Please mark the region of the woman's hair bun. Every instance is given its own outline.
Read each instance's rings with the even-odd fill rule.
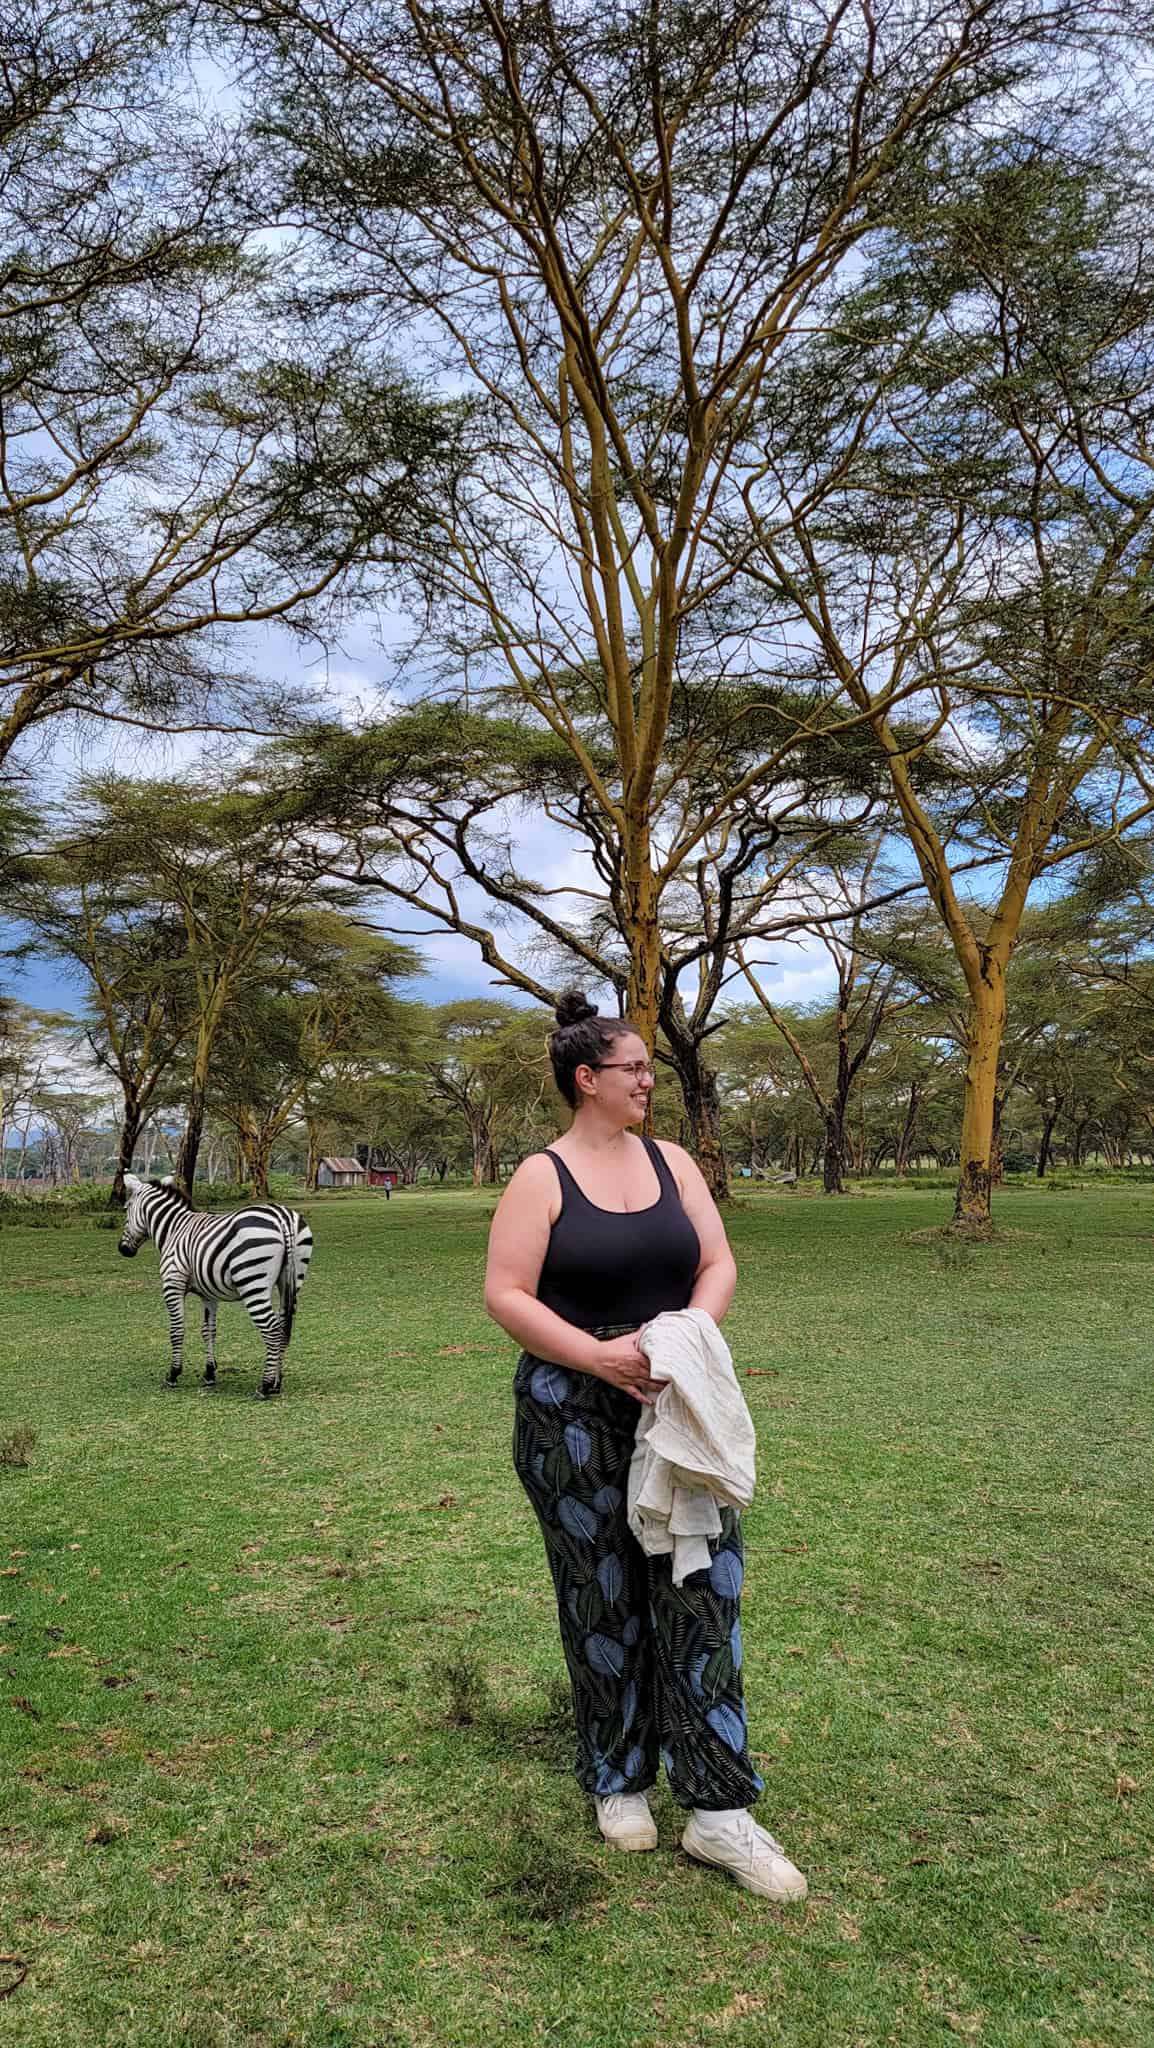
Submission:
[[[575,989],[570,989],[563,992],[556,1005],[555,1014],[559,1030],[598,1016],[597,1008],[590,1003],[584,993]]]

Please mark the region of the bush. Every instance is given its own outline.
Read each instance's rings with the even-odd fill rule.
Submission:
[[[0,1224],[18,1225],[25,1228],[58,1228],[78,1224],[87,1225],[108,1212],[109,1183],[82,1183],[30,1194],[0,1191]]]
[[[269,1177],[269,1197],[257,1197],[250,1181],[236,1181],[196,1182],[193,1191],[194,1204],[198,1207],[209,1208],[238,1206],[258,1200],[266,1199],[291,1204],[301,1196],[302,1188],[300,1180],[295,1175],[272,1173]]]
[[[193,1194],[194,1205],[201,1208],[238,1206],[252,1201],[254,1197],[252,1183],[247,1181],[229,1181],[201,1182],[194,1183]]]

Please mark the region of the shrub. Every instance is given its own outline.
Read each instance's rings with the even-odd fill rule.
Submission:
[[[87,1183],[27,1194],[13,1191],[0,1191],[0,1226],[6,1224],[29,1228],[57,1228],[90,1223],[93,1218],[107,1212],[109,1189],[108,1183]]]

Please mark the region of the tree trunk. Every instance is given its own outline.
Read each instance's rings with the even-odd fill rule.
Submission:
[[[188,1100],[185,1125],[175,1163],[175,1178],[191,1198],[203,1131],[206,1103],[206,1085],[204,1080],[194,1077]]]
[[[479,1189],[483,1183],[487,1151],[486,1134],[483,1124],[470,1116],[469,1125],[472,1151],[471,1166],[471,1183],[474,1189]]]
[[[824,1116],[823,1189],[826,1194],[844,1194],[844,1174],[846,1143],[845,1126],[852,1075],[849,1048],[849,993],[844,972],[840,975],[836,1006],[837,1074],[833,1094],[822,1106]],[[865,1163],[858,1159],[858,1171]]]
[[[310,1119],[306,1125],[308,1137],[308,1153],[306,1175],[306,1185],[311,1192],[316,1190],[320,1160],[322,1156],[322,1139],[319,1126]]]
[[[125,1175],[132,1167],[143,1118],[135,1095],[126,1092],[118,1148],[117,1160],[109,1198],[109,1207],[123,1207],[125,1202]]]
[[[690,1037],[679,1041],[673,1048],[678,1078],[687,1117],[689,1145],[715,1201],[723,1203],[729,1196],[728,1170],[721,1137],[721,1113],[716,1074],[704,1061],[700,1042]]]
[[[247,1111],[242,1113],[238,1128],[238,1139],[242,1170],[238,1177],[251,1183],[254,1196],[267,1200],[269,1195],[268,1176],[273,1141],[271,1135]]]
[[[990,1171],[991,1187],[1001,1186],[1004,1180],[1004,1155],[1003,1120],[1008,1091],[1004,1085],[996,1091],[995,1098],[991,1146]]]
[[[1060,1103],[1045,1114],[1042,1134],[1037,1161],[1037,1178],[1042,1181],[1045,1177],[1049,1164],[1054,1130],[1061,1111]]]
[[[269,1199],[269,1176],[271,1161],[272,1141],[260,1133],[254,1142],[249,1155],[249,1176],[252,1180],[254,1196],[265,1200]]]
[[[845,1142],[844,1125],[844,1105],[836,1099],[828,1108],[825,1119],[825,1134],[823,1154],[823,1189],[826,1194],[841,1194],[845,1192],[843,1175]]]
[[[628,877],[627,905],[630,966],[626,1003],[626,1015],[642,1037],[652,1056],[658,1029],[661,986],[661,937],[657,909],[657,889],[650,862],[648,827],[638,826],[626,833]]]
[[[921,1106],[922,1085],[916,1078],[911,1081],[906,1115],[895,1153],[895,1175],[903,1179],[907,1173],[910,1150]]]
[[[955,1226],[986,1228],[990,1225],[998,1065],[1006,1014],[1004,974],[995,961],[987,958],[984,975],[971,993],[964,1087],[959,1176],[954,1213]]]

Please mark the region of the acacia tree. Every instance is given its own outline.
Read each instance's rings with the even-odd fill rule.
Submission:
[[[1034,884],[1142,827],[1154,808],[1154,706],[1149,683],[1149,588],[1154,559],[1154,465],[1148,431],[1154,408],[1154,271],[1148,245],[1149,166],[1111,136],[1097,136],[1098,163],[1069,166],[1043,144],[1012,152],[986,142],[952,191],[914,209],[906,231],[856,292],[883,352],[901,361],[860,447],[840,501],[813,519],[778,464],[777,475],[793,511],[775,532],[750,499],[751,579],[765,578],[773,603],[788,589],[836,698],[861,710],[888,770],[912,852],[966,983],[967,1046],[956,1223],[984,1229],[989,1220],[1008,971]],[[947,822],[913,785],[912,765],[930,736],[953,751],[971,783],[970,827],[1001,859],[990,903],[969,903],[957,881],[957,849],[969,843],[953,807]],[[917,679],[922,731],[914,744],[897,732],[889,709],[897,679]],[[922,308],[923,337],[916,363],[905,347],[913,300]]]
[[[431,1043],[424,1063],[430,1089],[463,1121],[469,1134],[473,1186],[499,1181],[502,1140],[521,1120],[532,1115],[541,1102],[548,1076],[542,1019],[505,1003],[483,998],[466,998],[440,1007],[430,1013]]]
[[[455,410],[422,397],[378,354],[373,370],[337,336],[324,342],[296,307],[241,195],[245,144],[237,126],[199,111],[195,50],[182,55],[169,6],[136,0],[102,12],[81,0],[29,0],[5,26],[0,81],[0,764],[20,741],[59,716],[116,718],[162,730],[267,725],[278,711],[237,668],[225,641],[244,625],[283,617],[314,630],[340,594],[361,590],[420,523],[421,490],[450,466]]]
[[[402,1058],[412,1029],[392,987],[418,970],[413,952],[337,913],[304,909],[275,930],[275,956],[265,964],[263,978],[248,980],[227,1008],[213,1049],[210,1096],[218,1114],[236,1133],[243,1172],[259,1195],[267,1195],[272,1151],[289,1126],[304,1113],[311,1097],[339,1069],[342,1086],[389,1058]]]
[[[499,979],[553,1008],[560,989],[578,976],[606,982],[624,1012],[630,985],[628,906],[615,846],[572,756],[541,723],[436,705],[405,710],[362,731],[321,731],[293,745],[275,773],[322,867],[470,940]],[[855,914],[849,899],[819,901],[806,880],[815,863],[846,856],[856,834],[879,811],[876,762],[852,733],[824,746],[808,743],[796,774],[732,800],[728,814],[701,841],[693,858],[666,876],[659,901],[659,1053],[677,1072],[694,1152],[716,1197],[727,1191],[715,1073],[707,1054],[739,948],[785,937],[817,919],[837,924]],[[679,745],[700,745],[702,756],[656,828],[671,841],[685,828],[691,808],[703,816],[757,759],[764,729],[783,717],[784,693],[766,684],[713,682],[712,688],[679,694],[675,723]],[[516,843],[516,824],[544,816],[566,848],[571,875],[549,888]],[[586,746],[608,760],[609,735],[592,702],[580,721]],[[901,895],[915,880],[882,893]]]
[[[1101,28],[1096,12],[1053,0],[907,0],[882,12],[845,0],[828,9],[787,0],[721,0],[709,9],[655,0],[616,9],[455,0],[430,11],[399,0],[372,0],[352,11],[306,0],[211,0],[245,35],[260,143],[280,176],[286,213],[312,234],[312,289],[365,337],[403,332],[414,358],[469,392],[472,463],[412,565],[425,599],[421,646],[440,652],[454,681],[527,704],[571,753],[614,860],[627,956],[626,1006],[651,1044],[661,1011],[661,892],[742,798],[773,778],[817,725],[853,726],[857,708],[782,720],[745,776],[663,841],[656,822],[703,747],[700,733],[672,740],[676,693],[702,669],[725,673],[739,564],[730,541],[743,487],[771,525],[784,501],[773,467],[750,459],[749,430],[783,362],[821,327],[838,273],[905,208],[931,147],[946,158],[969,121],[998,122],[1082,27]],[[868,359],[831,394],[823,476],[808,481],[804,505],[814,507],[844,466],[875,384]],[[578,714],[592,691],[610,739],[607,759],[588,746]]]
[[[117,1157],[109,1202],[124,1203],[124,1174],[131,1168],[140,1135],[194,1023],[195,1014],[184,927],[174,908],[158,903],[152,880],[141,875],[139,851],[130,847],[127,873],[123,838],[100,832],[78,843],[66,843],[24,863],[25,877],[8,899],[12,916],[36,934],[36,948],[72,965],[83,976],[87,1017],[86,1037],[93,1058],[117,1082],[122,1102]]]
[[[92,780],[81,792],[76,828],[62,850],[73,863],[108,862],[128,897],[149,901],[182,934],[183,954],[179,967],[187,1091],[184,1129],[175,1164],[176,1179],[192,1190],[217,1042],[228,1013],[246,992],[267,980],[271,965],[289,960],[303,908],[341,910],[341,892],[300,870],[292,833],[262,796],[235,782],[139,782],[108,776]]]
[[[1075,1044],[1065,1056],[1068,1084],[1063,1092],[1061,1122],[1074,1123],[1073,1150],[1079,1152],[1084,1131],[1100,1107],[1103,1065],[1108,1067],[1110,1086],[1129,1101],[1146,1127],[1154,1132],[1154,903],[1151,899],[1151,872],[1154,843],[1148,838],[1116,851],[1090,879],[1085,912],[1061,950],[1061,968],[1072,984],[1063,1008],[1075,1021]],[[1083,1056],[1078,1058],[1078,1034],[1084,1037]]]
[[[339,1087],[324,1086],[310,1098],[310,1175],[330,1134],[339,1135],[342,1141],[361,1142],[395,1168],[406,1186],[414,1183],[423,1167],[436,1170],[443,1179],[449,1163],[468,1168],[472,1150],[466,1131],[445,1100],[429,1094],[428,1075],[414,1064],[383,1065],[379,1073],[340,1080]]]
[[[727,1141],[734,1154],[760,1175],[773,1160],[788,1177],[800,1177],[821,1163],[824,1152],[824,1127],[812,1093],[806,1086],[795,1059],[780,1034],[772,1030],[760,1012],[749,1007],[732,1009],[720,1030],[716,1054]]]
[[[41,1129],[41,1174],[55,1184],[80,1182],[83,1141],[103,1119],[108,1107],[108,1099],[95,1093],[58,1086],[42,1086],[33,1091],[29,1100]]]
[[[0,1177],[7,1178],[8,1131],[16,1129],[20,1137],[20,1175],[23,1179],[32,1126],[35,1121],[35,1102],[39,1092],[56,1084],[72,1063],[71,1047],[65,1034],[75,1032],[74,1020],[61,1014],[41,1011],[0,995]]]
[[[817,934],[835,972],[835,991],[830,1019],[834,1054],[833,1071],[828,1077],[820,1072],[797,1029],[781,1005],[774,1005],[744,952],[739,953],[744,976],[761,1007],[794,1056],[823,1121],[825,1136],[823,1163],[824,1190],[828,1194],[844,1193],[846,1117],[851,1093],[872,1053],[884,1025],[917,998],[902,984],[897,965],[863,951],[863,927],[885,841],[879,833],[855,869],[835,858],[829,863],[834,903],[849,906],[853,914],[843,923],[816,925]]]
[[[877,1047],[879,1074],[864,1081],[870,1097],[869,1117],[874,1161],[877,1166],[888,1156],[893,1157],[895,1178],[904,1179],[921,1146],[927,1113],[939,1107],[943,1090],[957,1091],[959,1104],[961,1064],[953,1041],[943,1030],[941,1016],[932,1003],[923,1000],[913,1007],[900,1009],[883,1024]]]

